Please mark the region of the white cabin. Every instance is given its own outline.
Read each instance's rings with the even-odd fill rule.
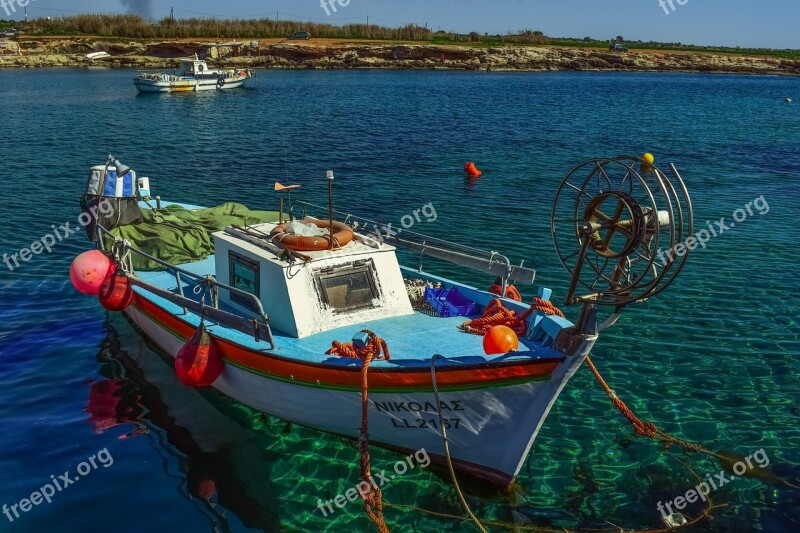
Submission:
[[[194,77],[199,75],[208,74],[208,68],[206,62],[198,59],[196,54],[193,58],[189,58],[181,60],[178,72],[180,76],[190,77]]]
[[[250,235],[245,235],[233,229],[214,233],[216,272],[219,281],[258,296],[270,321],[271,327],[285,335],[301,338],[342,326],[413,313],[393,246],[385,244],[375,247],[354,240],[338,250],[310,251],[300,253],[311,258],[308,262],[298,259],[292,264],[279,257],[280,251],[276,246],[251,235],[256,234],[269,235],[276,224],[266,223],[247,227]],[[219,296],[221,301],[243,310],[253,311],[252,303],[238,295],[222,289]]]

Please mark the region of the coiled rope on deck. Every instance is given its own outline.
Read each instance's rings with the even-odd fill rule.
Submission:
[[[333,355],[350,358],[360,358],[366,360],[369,354],[370,359],[379,359],[390,360],[390,355],[387,343],[370,330],[365,329],[360,333],[366,333],[369,339],[364,347],[360,347],[356,346],[352,343],[341,343],[337,341],[332,341],[332,347],[324,353],[328,355]]]
[[[493,326],[502,325],[509,327],[519,336],[524,336],[527,332],[527,320],[532,311],[539,311],[549,315],[557,315],[564,318],[563,313],[549,301],[534,296],[532,304],[526,311],[519,315],[515,311],[505,308],[500,299],[493,299],[486,307],[481,317],[464,322],[460,327],[463,332],[484,336]]]

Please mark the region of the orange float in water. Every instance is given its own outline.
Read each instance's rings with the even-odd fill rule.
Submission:
[[[482,173],[481,172],[480,170],[476,168],[475,164],[472,162],[467,162],[464,167],[464,169],[467,174],[472,177],[480,177]]]
[[[91,250],[82,253],[75,258],[70,267],[70,280],[75,289],[84,294],[95,296],[99,293],[102,284],[106,278],[116,270],[116,265],[111,261],[109,257],[99,250]]]
[[[121,311],[127,308],[131,303],[133,299],[133,289],[127,276],[118,271],[106,277],[101,286],[98,294],[98,298],[102,306],[109,311]]]
[[[195,333],[182,347],[176,356],[175,369],[177,376],[181,382],[189,386],[198,388],[210,386],[220,375],[224,368],[224,364],[216,346],[206,330],[202,321]]]
[[[519,340],[517,335],[512,329],[507,326],[501,325],[497,325],[488,330],[483,339],[483,346],[484,350],[487,355],[502,354],[518,350],[519,344]]]

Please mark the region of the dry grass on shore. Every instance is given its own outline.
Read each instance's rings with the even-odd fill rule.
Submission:
[[[25,32],[40,35],[93,35],[111,38],[157,39],[186,38],[217,39],[240,38],[283,38],[297,31],[308,31],[315,37],[341,39],[364,39],[478,43],[490,39],[493,43],[546,44],[548,39],[540,32],[524,31],[515,35],[488,37],[476,33],[464,34],[433,32],[427,27],[411,24],[393,28],[369,24],[347,24],[340,26],[325,24],[268,19],[218,19],[210,18],[172,19],[166,18],[154,23],[148,21],[136,15],[79,15],[71,17],[47,19],[36,19],[18,26]]]

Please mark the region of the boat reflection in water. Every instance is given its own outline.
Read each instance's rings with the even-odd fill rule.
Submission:
[[[227,416],[216,409],[214,403],[233,403],[210,391],[199,392],[179,385],[171,367],[153,353],[120,315],[110,315],[106,327],[109,333],[97,358],[102,364],[99,373],[106,378],[91,385],[86,411],[90,416],[88,421],[98,433],[122,424],[134,424],[134,429],[122,437],[146,436],[154,442],[153,448],[163,455],[164,465],[173,465],[182,471],[185,477],[175,481],[179,491],[188,498],[202,502],[216,525],[227,531],[226,509],[233,511],[246,526],[273,531],[281,529],[274,509],[279,508],[278,491],[270,498],[270,468],[279,454],[269,450],[270,436],[276,437],[270,427],[280,422],[256,414],[252,428],[242,424],[244,417]],[[245,477],[238,473],[237,469],[247,468]],[[216,396],[212,403],[202,396]]]
[[[370,525],[359,501],[325,518],[317,507],[318,499],[334,498],[357,484],[359,473],[358,452],[354,443],[338,437],[307,429],[258,412],[211,389],[195,390],[180,384],[169,361],[162,355],[153,351],[121,315],[111,312],[105,325],[108,335],[98,355],[99,374],[105,378],[91,384],[86,409],[88,421],[97,433],[130,423],[134,427],[120,438],[149,438],[179,491],[196,509],[199,501],[217,531],[230,531],[227,513],[234,513],[245,527],[269,531],[280,531],[298,528],[313,530],[351,528],[368,529]],[[432,495],[446,486],[432,471],[416,469],[391,483],[397,488],[388,492],[395,503],[416,503],[417,486],[424,485],[438,507],[460,514],[458,507]],[[373,449],[373,464],[380,470],[403,458],[392,452]],[[414,512],[417,522],[422,518]]]

